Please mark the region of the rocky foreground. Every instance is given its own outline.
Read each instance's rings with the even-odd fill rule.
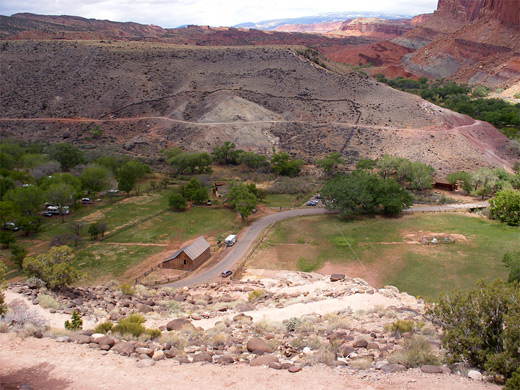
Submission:
[[[99,364],[111,363],[116,355],[126,360],[125,367],[150,369],[166,364],[171,368],[196,363],[224,366],[264,366],[274,370],[285,370],[290,373],[307,372],[326,365],[345,375],[353,375],[375,383],[385,380],[386,375],[408,371],[412,376],[456,377],[458,385],[445,388],[466,388],[484,379],[481,374],[462,366],[448,368],[435,359],[429,364],[412,364],[403,352],[410,340],[420,337],[427,341],[427,347],[434,356],[442,357],[439,334],[424,316],[424,303],[390,286],[377,290],[360,279],[351,279],[340,275],[326,276],[318,274],[250,270],[241,281],[229,281],[176,290],[167,288],[147,289],[139,286],[129,294],[124,295],[121,290],[110,286],[75,288],[60,292],[51,292],[33,285],[10,285],[7,297],[11,310],[0,325],[12,339],[3,340],[9,351],[15,332],[24,339],[20,345],[28,342],[45,343],[46,348],[67,348],[64,344],[75,345],[96,354]],[[140,313],[146,320],[145,327],[161,329],[160,337],[137,337],[115,333],[93,333],[94,325],[110,320],[114,323],[132,313]],[[63,318],[69,318],[74,310],[79,312],[84,321],[83,331],[63,331]],[[7,362],[8,351],[0,354],[1,367]],[[410,329],[397,329],[397,323],[410,325]],[[7,364],[0,373],[14,369]]]

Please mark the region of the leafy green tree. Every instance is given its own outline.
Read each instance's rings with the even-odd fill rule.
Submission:
[[[22,270],[23,261],[27,255],[27,251],[24,247],[15,244],[10,246],[11,252],[11,261],[18,266],[19,269]]]
[[[472,290],[466,291],[455,290],[448,294],[443,294],[437,304],[429,307],[428,312],[434,323],[443,329],[442,345],[447,349],[447,359],[449,363],[466,361],[475,367],[485,370],[493,374],[503,375],[507,379],[520,369],[520,305],[520,288],[514,284],[507,284],[498,279],[488,285],[482,280]]]
[[[5,249],[9,248],[10,244],[12,244],[16,242],[16,239],[12,233],[4,230],[1,230],[0,233],[0,243],[3,249]]]
[[[49,147],[48,152],[49,157],[59,162],[63,170],[67,171],[76,166],[84,162],[84,158],[82,152],[76,147],[68,143],[57,143],[59,144],[54,144]]]
[[[35,277],[41,279],[49,288],[54,289],[72,284],[81,277],[81,273],[71,264],[76,260],[72,250],[69,246],[51,247],[48,253],[39,255],[35,257],[28,257],[23,260],[23,271],[30,277]]]
[[[21,157],[19,162],[22,167],[27,168],[35,168],[35,167],[47,164],[49,161],[49,159],[47,155],[39,153],[26,153],[21,156]]]
[[[182,194],[178,192],[174,192],[169,196],[168,201],[169,207],[177,211],[183,210],[186,208],[187,204],[186,200]]]
[[[356,170],[369,170],[369,171],[375,168],[376,164],[376,163],[374,160],[370,159],[362,159],[356,162]]]
[[[508,282],[511,283],[517,282],[520,283],[520,251],[512,252],[504,254],[502,261],[504,265],[510,272]]]
[[[243,151],[234,149],[236,148],[235,143],[231,143],[230,141],[226,141],[222,146],[213,148],[213,152],[211,153],[215,162],[222,165],[227,164],[235,165],[238,164],[238,159],[241,152]]]
[[[252,169],[261,170],[266,172],[270,170],[271,168],[270,164],[267,160],[266,156],[258,154],[252,151],[242,152],[238,158],[239,162]]]
[[[256,207],[257,203],[257,199],[248,186],[244,184],[232,184],[226,196],[226,201],[232,206],[234,210],[238,212],[244,221],[252,212]]]
[[[120,191],[123,191],[129,194],[131,190],[135,188],[138,179],[144,177],[149,169],[150,168],[139,162],[135,161],[128,161],[121,167],[118,173],[118,187]]]
[[[101,156],[96,159],[95,164],[106,168],[115,176],[117,172],[119,165],[115,158],[110,156]]]
[[[339,153],[340,152],[331,152],[325,157],[316,161],[316,165],[320,167],[328,174],[333,174],[338,165],[341,165],[345,163],[344,159],[342,159]]]
[[[450,184],[455,185],[460,184],[461,187],[466,194],[470,193],[472,189],[471,180],[471,175],[468,173],[464,171],[458,171],[450,173],[446,177],[446,179]]]
[[[13,178],[9,177],[0,176],[0,200],[3,200],[3,198],[6,192],[10,189],[15,188],[15,184]]]
[[[212,160],[211,156],[207,153],[204,152],[196,153],[181,152],[177,153],[167,160],[178,173],[207,173],[211,171],[211,166]]]
[[[267,196],[267,192],[264,190],[256,186],[256,183],[249,183],[251,184],[247,184],[247,186],[251,193],[256,197],[259,202],[262,202],[265,198]]]
[[[386,180],[381,178],[376,175],[363,171],[355,171],[347,175],[342,175],[328,181],[323,187],[321,193],[327,208],[338,210],[341,216],[344,216],[363,212],[370,213],[374,213],[376,208],[381,207],[384,213],[392,215],[400,213],[406,207],[412,205],[412,196],[406,191],[392,178]]]
[[[201,187],[195,192],[192,198],[193,203],[198,204],[202,204],[207,202],[208,200],[208,189],[203,187]]]
[[[197,193],[202,187],[201,183],[195,178],[194,177],[189,180],[189,182],[184,186],[183,190],[183,194],[185,198],[193,202],[195,198]]]
[[[4,294],[5,282],[6,267],[2,261],[0,261],[0,319],[7,311],[7,306],[5,303],[5,298]]]
[[[0,219],[2,227],[6,222],[8,222],[15,216],[16,212],[15,204],[13,202],[5,201],[0,201]]]
[[[103,237],[107,229],[107,227],[105,223],[101,222],[97,222],[90,225],[89,224],[88,232],[90,236],[91,236],[93,240],[97,239],[100,234]]]
[[[412,190],[419,190],[423,189],[432,188],[433,180],[432,176],[435,171],[431,166],[423,163],[417,162],[412,162],[410,165],[410,171],[407,180],[409,183],[409,188]]]
[[[71,206],[75,200],[76,192],[74,188],[68,184],[61,182],[56,184],[52,184],[45,192],[45,197],[47,201],[58,207],[60,214],[64,215],[63,211],[65,206]]]
[[[52,185],[63,183],[68,185],[72,187],[75,191],[74,198],[76,199],[80,197],[83,193],[82,188],[82,184],[79,178],[75,177],[70,173],[54,173],[51,177],[45,176],[38,180],[38,185],[43,191],[47,191],[48,188]]]
[[[302,160],[296,159],[291,159],[288,153],[284,152],[280,152],[274,154],[271,159],[271,163],[273,171],[279,175],[284,176],[288,176],[293,177],[298,175],[304,163]]]
[[[31,233],[35,233],[39,232],[41,225],[42,221],[40,216],[34,216],[28,217],[24,216],[17,219],[17,223],[22,231],[24,232],[25,236],[29,236]]]
[[[89,191],[93,192],[97,192],[102,191],[109,188],[110,172],[108,168],[98,165],[92,165],[85,168],[81,173],[79,177],[82,184],[82,188]]]
[[[487,168],[482,168],[477,171],[473,173],[471,177],[472,179],[472,183],[474,186],[474,191],[475,195],[481,196],[483,200],[485,196],[492,194],[497,178],[493,171]]]
[[[37,215],[40,208],[43,202],[43,191],[39,188],[33,185],[26,187],[17,187],[8,191],[5,196],[5,200],[10,201],[14,204],[15,208],[20,215],[29,217]]]
[[[520,191],[510,189],[497,192],[494,198],[490,200],[490,208],[489,208],[491,217],[495,218],[512,226],[520,226]]]

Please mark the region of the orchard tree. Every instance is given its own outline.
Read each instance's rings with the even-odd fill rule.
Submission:
[[[139,162],[135,161],[128,161],[121,167],[118,173],[118,187],[120,191],[128,192],[126,193],[129,194],[131,190],[135,188],[138,179],[144,177],[146,173],[150,172],[150,167],[146,166]]]
[[[68,143],[57,143],[59,144],[54,144],[49,147],[48,152],[49,157],[59,162],[61,166],[62,170],[67,171],[76,166],[84,162],[83,154],[78,148]]]
[[[41,279],[49,288],[54,289],[72,284],[81,277],[81,273],[71,264],[76,260],[72,250],[69,246],[51,247],[48,253],[39,255],[35,257],[28,257],[23,260],[23,271],[30,277],[35,277]]]
[[[189,200],[197,204],[205,203],[208,199],[208,190],[202,186],[200,182],[195,178],[191,178],[189,182],[184,186],[183,193],[184,197]]]
[[[174,210],[179,211],[183,210],[186,208],[187,204],[186,200],[182,194],[178,192],[174,192],[169,196],[168,201],[169,207]]]
[[[226,195],[226,201],[232,206],[234,210],[238,212],[244,221],[252,212],[256,207],[257,203],[257,199],[248,186],[244,184],[232,184],[231,187]]]
[[[494,218],[513,226],[520,226],[520,191],[508,189],[496,193],[494,198],[489,201],[490,205],[490,215]]]

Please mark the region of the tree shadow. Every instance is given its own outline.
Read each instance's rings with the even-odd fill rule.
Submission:
[[[55,367],[47,363],[42,363],[34,366],[21,369],[14,369],[5,374],[5,368],[3,374],[0,374],[0,390],[12,390],[16,389],[31,390],[63,390],[67,388],[67,381],[62,379],[58,379],[51,376],[51,373]]]

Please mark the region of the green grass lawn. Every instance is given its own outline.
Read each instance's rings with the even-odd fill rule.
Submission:
[[[440,292],[456,288],[470,289],[479,278],[489,281],[498,277],[503,278],[507,277],[507,271],[501,263],[503,253],[520,250],[520,230],[497,222],[464,214],[422,214],[397,218],[370,217],[347,220],[331,216],[320,216],[292,219],[278,223],[260,247],[260,251],[281,245],[285,245],[291,249],[284,252],[284,267],[303,270],[320,269],[326,262],[340,267],[351,266],[369,273],[360,277],[375,276],[381,285],[390,284],[410,294],[436,298]],[[415,237],[421,236],[422,232],[458,234],[465,236],[448,245],[427,245],[405,243]],[[257,259],[263,257],[261,252],[254,255]],[[313,250],[298,250],[299,246]],[[317,255],[307,255],[312,252]]]

